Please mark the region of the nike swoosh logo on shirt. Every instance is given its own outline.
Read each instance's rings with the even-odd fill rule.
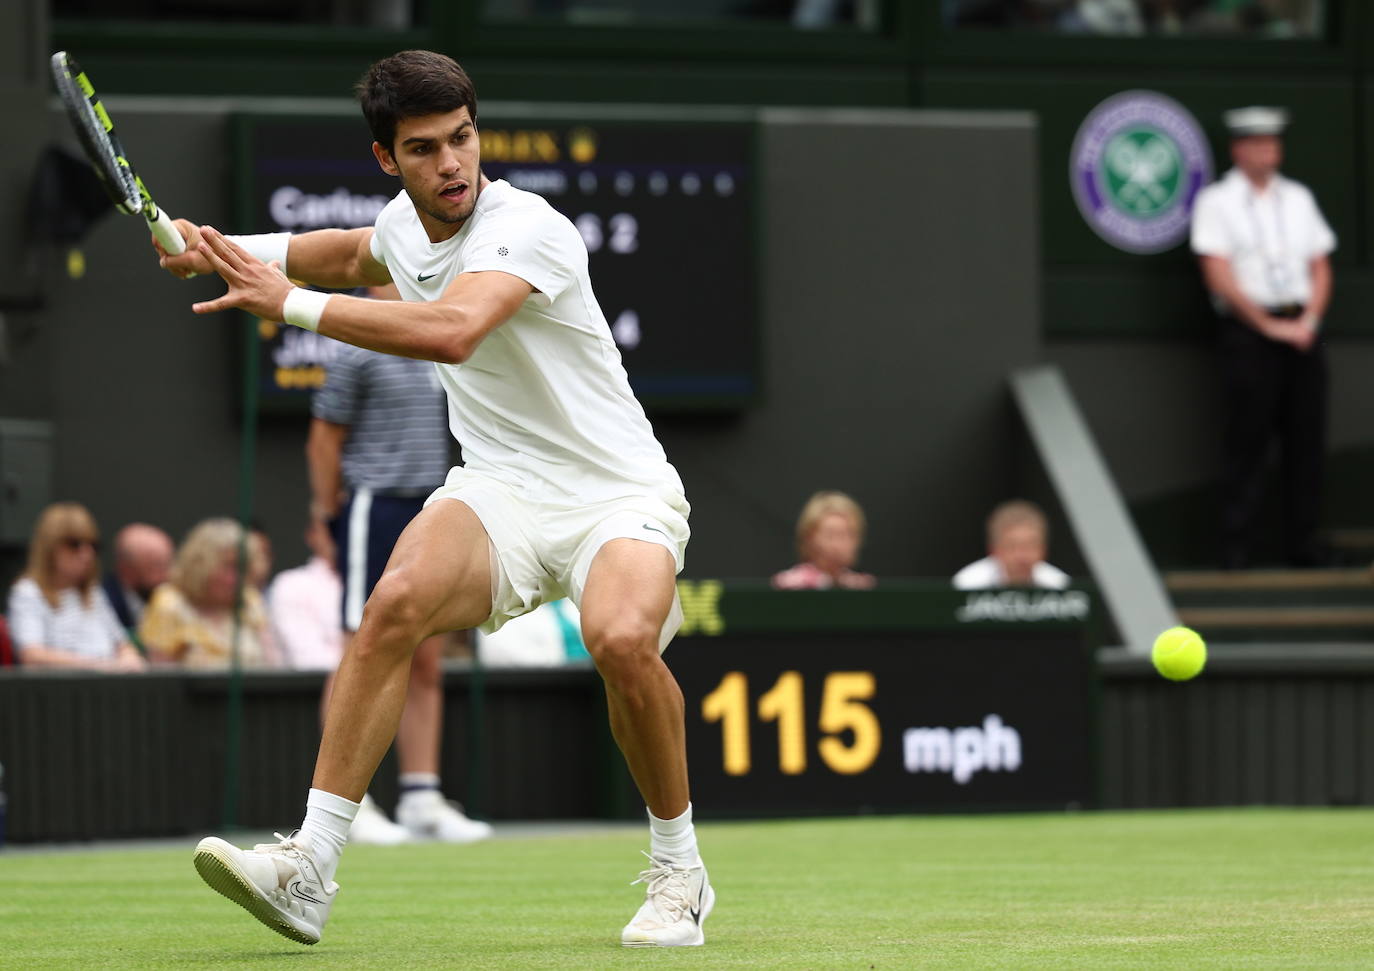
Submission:
[[[435,273],[430,275],[417,274],[417,282],[425,282],[433,278],[439,274]]]

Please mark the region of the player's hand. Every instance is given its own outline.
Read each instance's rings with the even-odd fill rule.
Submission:
[[[227,293],[218,299],[192,304],[192,310],[198,314],[208,314],[231,308],[242,309],[264,319],[278,321],[282,319],[284,299],[293,287],[276,262],[265,264],[209,226],[202,228],[199,252],[207,262],[208,267],[220,276],[228,286]]]
[[[176,219],[173,223],[185,241],[185,251],[181,254],[174,256],[168,254],[154,236],[151,241],[159,257],[159,265],[173,275],[181,279],[188,279],[194,276],[211,272],[211,266],[198,250],[202,237],[201,228],[184,219]]]

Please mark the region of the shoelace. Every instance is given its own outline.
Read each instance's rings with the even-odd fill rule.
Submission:
[[[274,835],[279,842],[254,845],[254,852],[281,852],[290,857],[298,857],[307,847],[297,839],[298,831],[293,833],[288,837],[274,831]]]
[[[641,872],[631,886],[647,882],[647,894],[652,897],[659,913],[671,921],[678,921],[688,908],[688,883],[691,866],[672,862],[655,860],[647,851],[640,852],[650,860],[651,867]]]

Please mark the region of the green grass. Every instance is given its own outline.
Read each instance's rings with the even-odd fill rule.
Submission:
[[[1022,816],[914,817],[702,825],[698,832],[719,898],[704,948],[658,951],[619,948],[618,931],[642,898],[634,879],[645,837],[636,831],[494,841],[470,847],[350,848],[339,875],[342,891],[322,944],[307,948],[280,938],[201,884],[186,849],[0,855],[0,966],[30,968],[430,968],[776,968],[863,969],[991,967],[1172,968],[1374,967],[1373,812],[1360,810],[1243,810]]]

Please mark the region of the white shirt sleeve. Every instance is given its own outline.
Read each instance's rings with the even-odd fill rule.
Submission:
[[[1002,586],[1001,572],[996,561],[991,557],[986,557],[969,564],[956,573],[952,580],[952,584],[956,589],[965,591],[990,589]]]
[[[51,646],[52,634],[51,627],[52,609],[43,598],[41,591],[33,580],[24,577],[10,588],[7,616],[13,642],[19,648],[34,645]]]
[[[1309,227],[1305,257],[1310,260],[1330,253],[1337,248],[1337,238],[1321,212],[1311,191],[1302,185],[1302,204],[1307,213],[1307,220]]]
[[[486,218],[472,240],[464,248],[463,272],[502,271],[526,280],[537,292],[533,297],[539,307],[547,307],[575,280],[580,269],[587,265],[586,247],[576,229],[565,217],[548,207],[523,207],[491,214],[500,218]]]
[[[1191,226],[1191,249],[1195,254],[1228,258],[1234,256],[1234,245],[1226,230],[1222,201],[1215,187],[1208,187],[1198,194],[1193,212]]]

